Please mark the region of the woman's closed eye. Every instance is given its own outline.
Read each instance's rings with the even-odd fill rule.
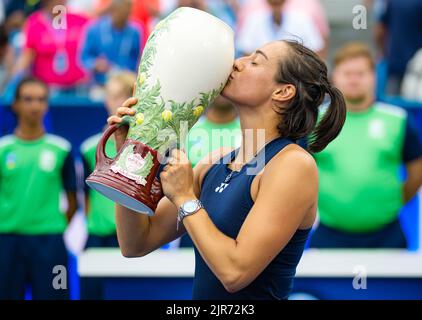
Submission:
[[[253,65],[255,66],[260,64],[263,62],[260,60],[260,56],[256,54],[253,54],[255,55],[251,58],[250,62],[252,66]]]

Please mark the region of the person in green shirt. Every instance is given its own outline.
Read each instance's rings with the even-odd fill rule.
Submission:
[[[96,247],[119,247],[116,233],[115,216],[115,203],[94,190],[89,188],[85,182],[85,210],[87,218],[88,238],[85,249]],[[105,105],[109,114],[114,114],[124,101],[132,95],[132,87],[136,80],[136,75],[131,72],[118,72],[109,78],[106,84],[105,91]],[[95,167],[95,161],[96,148],[103,133],[99,133],[83,141],[81,145],[80,150],[84,167],[84,172],[85,180],[93,171]],[[98,300],[103,299],[103,287],[101,279],[83,279],[81,282],[81,299],[86,300]],[[106,145],[106,154],[112,158],[117,154],[114,139],[110,138]]]
[[[61,279],[63,286],[57,287],[57,266],[67,267],[68,256],[62,235],[76,210],[76,173],[70,143],[63,138],[46,133],[42,120],[48,109],[48,87],[42,82],[32,78],[25,78],[18,84],[12,108],[18,119],[18,124],[13,134],[0,138],[0,299],[25,299],[25,286],[30,284],[33,299],[69,299],[68,283]],[[65,194],[67,200],[67,210],[62,209],[61,200]]]
[[[193,166],[195,166],[200,160],[211,152],[222,147],[228,147],[235,148],[240,146],[242,135],[241,137],[240,121],[236,111],[230,102],[221,96],[219,96],[207,110],[204,116],[199,119],[189,132],[186,143],[187,154]]]
[[[202,159],[213,151],[225,147],[236,148],[240,146],[242,137],[240,122],[238,115],[232,104],[228,100],[220,95],[207,110],[204,116],[202,116],[189,132],[186,143],[187,155],[193,167]],[[188,234],[185,234],[180,240],[179,247],[193,247],[193,243]]]
[[[368,46],[358,43],[350,43],[338,51],[334,59],[333,82],[343,93],[347,106],[347,115],[345,124],[339,136],[321,152],[314,155],[317,163],[320,178],[318,207],[320,222],[310,242],[310,247],[323,248],[339,247],[344,248],[407,248],[407,243],[398,218],[401,207],[408,201],[414,197],[422,183],[422,149],[418,134],[412,120],[404,109],[375,101],[375,64]],[[408,175],[405,181],[400,177],[400,170],[404,164]]]

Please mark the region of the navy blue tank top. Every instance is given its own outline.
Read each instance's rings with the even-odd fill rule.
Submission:
[[[263,148],[257,154],[250,162],[244,165],[240,171],[233,171],[226,165],[235,159],[239,149],[234,150],[223,158],[217,163],[212,165],[203,179],[200,198],[210,218],[219,230],[231,238],[236,238],[246,218],[254,203],[250,194],[251,183],[256,175],[271,159],[287,145],[293,143],[291,140],[279,137],[271,141]],[[250,299],[254,300],[287,299],[293,285],[293,280],[309,234],[310,229],[303,230],[299,229],[283,249],[253,282],[238,292],[232,293],[227,292],[220,281],[209,268],[195,247],[195,275],[193,289],[193,299],[201,300],[210,299]]]

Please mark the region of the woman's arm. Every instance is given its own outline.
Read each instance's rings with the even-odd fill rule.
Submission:
[[[178,207],[165,196],[158,204],[155,214],[150,217],[146,215],[137,213],[120,205],[116,205],[116,223],[119,242],[122,253],[125,257],[138,257],[143,256],[178,238],[186,232],[184,225],[180,224],[177,231],[177,217]],[[221,156],[231,151],[231,149],[225,148],[221,148],[211,153],[209,157],[206,157],[197,164],[193,170],[193,193],[195,198],[199,198],[200,194],[200,186],[205,174],[213,163],[222,157]]]
[[[247,217],[236,239],[232,239],[218,230],[209,217],[205,208],[183,220],[183,224],[206,263],[229,292],[235,292],[245,287],[253,281],[285,246],[299,227],[303,224],[305,217],[309,222],[309,228],[312,224],[315,216],[318,187],[317,169],[314,161],[311,156],[302,150],[286,147],[286,149],[270,161],[262,174],[258,192],[255,203]],[[191,185],[189,167],[183,164],[173,165],[161,174],[164,192],[178,207],[195,196],[189,186]],[[174,158],[181,158],[186,160],[184,153],[180,152]],[[312,219],[308,217],[311,211]]]
[[[154,216],[148,216],[145,214],[140,214],[133,211],[120,205],[116,204],[116,226],[119,243],[123,256],[130,258],[143,256],[159,248],[163,245],[172,241],[183,235],[187,231],[183,228],[176,229],[176,224],[177,208],[165,197],[159,202]]]
[[[167,197],[163,197],[158,204],[155,214],[151,217],[146,215],[137,213],[127,208],[120,205],[116,205],[116,223],[117,233],[122,254],[126,257],[138,257],[143,256],[182,236],[186,231],[182,224],[177,231],[177,217],[178,207],[171,202]],[[200,161],[193,171],[193,192],[195,196],[199,198],[200,190],[200,182],[213,161],[219,158],[224,151],[228,151],[225,147],[211,154],[210,158],[205,158],[209,161]],[[130,108],[136,104],[137,99],[131,97],[117,111],[117,115],[109,117],[108,124],[117,124],[122,122],[122,117],[126,115],[133,116],[135,112]],[[127,127],[120,127],[115,134],[116,146],[119,151],[125,140],[127,135]]]
[[[116,204],[116,226],[119,245],[123,256],[128,257],[136,257],[143,256],[167,243],[176,239],[186,232],[184,228],[180,228],[176,230],[177,207],[165,197],[158,203],[155,214],[151,217],[144,214],[137,213],[123,206]],[[117,110],[117,114],[109,117],[108,122],[110,125],[122,123],[122,118],[126,115],[133,116],[136,111],[130,108],[137,104],[137,98],[130,98]],[[115,133],[116,147],[118,151],[124,143],[129,129],[125,126],[121,126]]]

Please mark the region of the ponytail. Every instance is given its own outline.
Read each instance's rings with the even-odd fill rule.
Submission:
[[[328,79],[328,73],[326,64],[311,50],[296,42],[292,41],[283,41],[290,47],[290,55],[283,57],[279,64],[279,68],[276,74],[276,82],[282,84],[293,84],[296,88],[296,95],[288,104],[275,110],[281,117],[278,129],[281,136],[289,138],[296,141],[306,138],[308,139],[308,150],[313,153],[320,152],[333,140],[338,136],[345,122],[346,114],[346,104],[342,93],[336,88],[331,85]],[[318,118],[319,108],[323,102],[328,93],[331,101],[327,110],[318,123]]]
[[[319,122],[311,136],[311,142],[308,148],[310,152],[315,153],[322,151],[327,145],[339,135],[344,124],[346,116],[346,105],[342,93],[336,88],[332,86],[328,83],[326,90],[327,93],[330,97],[331,102],[328,108]]]

